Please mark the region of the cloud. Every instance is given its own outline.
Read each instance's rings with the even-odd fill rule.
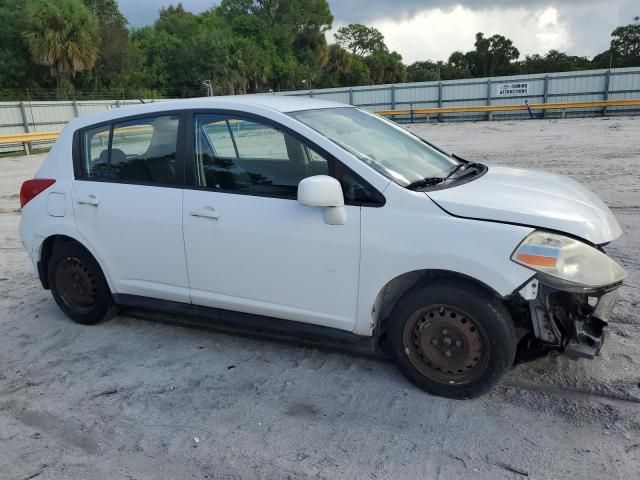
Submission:
[[[575,55],[591,57],[607,49],[609,45],[611,31],[617,26],[630,23],[634,15],[640,14],[637,0],[461,0],[452,2],[444,0],[336,0],[330,1],[335,18],[334,30],[341,25],[356,22],[361,22],[375,26],[382,31],[390,48],[402,54],[405,62],[410,63],[418,59],[446,60],[451,52],[458,50],[467,51],[473,49],[476,33],[481,31],[488,35],[499,33],[513,40],[522,55],[537,53],[543,54],[553,48]]]
[[[420,12],[436,9],[453,9],[459,6],[475,11],[479,11],[527,8],[528,9],[540,9],[547,6],[578,7],[594,4],[605,6],[612,3],[613,0],[476,0],[394,0],[328,0],[335,18],[344,23],[357,22],[369,22],[382,19],[406,19],[412,17]]]
[[[335,18],[334,28],[351,23],[364,23],[375,26],[383,32],[390,47],[403,55],[405,62],[423,59],[445,60],[453,50],[467,51],[473,48],[475,34],[480,30],[488,35],[499,33],[512,39],[522,55],[530,53],[544,53],[550,49],[565,50],[574,55],[592,56],[608,48],[611,31],[617,26],[630,23],[634,15],[640,14],[637,0],[395,0],[328,0]],[[203,12],[220,2],[216,0],[118,0],[121,10],[132,26],[137,27],[153,23],[161,7],[180,1],[188,11]],[[330,33],[327,39],[334,41]]]
[[[157,19],[161,8],[168,5],[182,3],[186,10],[194,12],[201,12],[210,8],[219,3],[219,1],[207,0],[117,0],[120,9],[123,14],[128,20],[130,25],[134,27],[139,27],[151,24]]]
[[[552,48],[566,49],[571,43],[566,25],[558,19],[558,11],[553,7],[548,7],[538,12],[532,12],[523,8],[509,9],[494,9],[475,11],[467,7],[458,6],[450,10],[434,9],[417,13],[410,18],[402,20],[389,20],[373,21],[373,25],[383,33],[390,49],[400,52],[405,63],[428,59],[446,61],[451,53],[456,50],[467,51],[473,49],[476,33],[482,31],[489,35],[499,33],[513,40],[523,58],[525,54],[546,51]]]

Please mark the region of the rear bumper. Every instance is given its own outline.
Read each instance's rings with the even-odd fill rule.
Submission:
[[[21,217],[19,228],[19,238],[25,250],[31,259],[34,270],[38,271],[37,265],[39,249],[41,239],[36,234],[34,229],[31,224],[27,219],[24,213]]]
[[[536,284],[537,292],[528,299],[530,314],[534,337],[546,348],[553,348],[561,351],[572,359],[587,358],[593,358],[599,354],[605,339],[607,326],[619,296],[619,284],[603,288],[596,291],[581,293],[566,292],[544,284],[537,279],[533,279],[531,283],[523,289],[521,293],[532,284]]]

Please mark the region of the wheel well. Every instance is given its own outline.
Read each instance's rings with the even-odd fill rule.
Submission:
[[[38,271],[41,283],[45,289],[49,289],[48,274],[49,259],[56,248],[60,245],[70,243],[74,243],[84,249],[85,247],[78,241],[70,237],[63,235],[54,235],[46,238],[44,241],[41,248]]]
[[[439,278],[444,279],[457,279],[473,285],[481,289],[486,291],[497,298],[503,301],[503,297],[490,287],[476,279],[472,277],[456,272],[444,270],[416,270],[398,276],[387,283],[377,295],[374,305],[372,317],[372,323],[375,329],[374,331],[377,336],[381,338],[385,336],[386,322],[397,303],[404,294],[416,286]]]

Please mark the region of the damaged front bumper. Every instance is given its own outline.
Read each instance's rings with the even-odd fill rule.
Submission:
[[[576,293],[562,290],[542,283],[539,278],[535,277],[519,291],[520,296],[527,302],[535,339],[546,349],[552,348],[562,351],[571,358],[592,358],[598,355],[604,341],[606,329],[619,295],[618,290],[621,284],[612,285],[592,291]]]

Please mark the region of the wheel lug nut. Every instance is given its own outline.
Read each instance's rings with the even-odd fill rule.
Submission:
[[[435,339],[434,338],[431,342],[431,343],[433,346],[437,346],[438,345],[438,341]]]
[[[452,343],[451,339],[447,337],[445,337],[442,342],[445,347],[449,347]]]
[[[456,347],[461,347],[462,343],[459,339],[458,341],[455,342]]]
[[[447,335],[448,331],[445,329],[443,329],[442,332],[443,335]]]
[[[444,352],[445,357],[451,357],[451,351],[448,350]]]

